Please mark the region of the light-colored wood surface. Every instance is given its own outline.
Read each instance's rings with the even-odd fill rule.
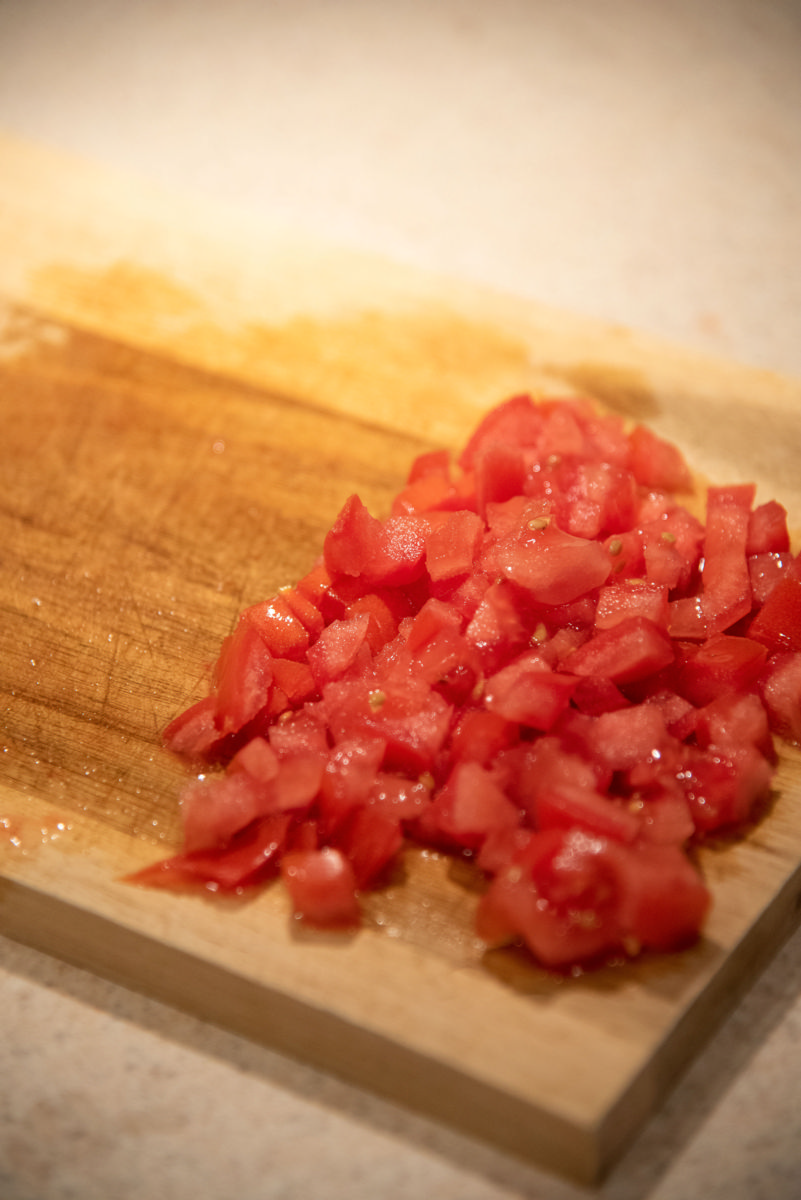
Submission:
[[[801,439],[801,387],[793,381],[698,356],[610,327],[240,225],[35,149],[6,139],[0,143],[0,235],[2,468],[0,669],[6,701],[0,786],[0,929],[304,1058],[578,1178],[593,1179],[608,1166],[791,926],[801,887],[801,769],[795,752],[784,755],[773,813],[745,843],[707,851],[702,861],[716,900],[704,940],[685,954],[557,983],[510,955],[484,957],[470,935],[471,889],[440,858],[409,854],[407,883],[373,899],[370,925],[350,940],[297,933],[277,888],[241,905],[148,892],[120,883],[120,875],[160,855],[178,839],[175,799],[182,771],[157,744],[164,723],[203,689],[203,672],[240,608],[305,572],[343,498],[356,489],[375,512],[384,510],[419,448],[460,444],[481,411],[513,391],[585,389],[680,441],[695,469],[719,480],[756,478],[761,498],[777,495],[799,523],[801,496],[796,467]]]

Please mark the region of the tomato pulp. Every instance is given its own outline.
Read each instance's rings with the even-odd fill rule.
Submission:
[[[131,877],[144,884],[238,890],[281,876],[297,916],[317,926],[351,926],[359,922],[361,893],[382,883],[409,840],[473,858],[486,877],[476,928],[488,946],[520,942],[547,968],[683,947],[699,935],[711,899],[692,855],[696,843],[720,830],[740,830],[756,818],[771,789],[775,734],[801,740],[801,561],[791,553],[785,510],[773,500],[756,507],[751,485],[710,488],[703,522],[682,501],[693,480],[679,451],[640,425],[631,429],[582,398],[540,401],[517,395],[486,415],[455,462],[442,449],[418,457],[388,516],[379,520],[351,495],[328,532],[321,557],[298,583],[245,610],[221,648],[210,693],[169,724],[165,744],[202,772],[180,795],[186,843],[180,853]]]

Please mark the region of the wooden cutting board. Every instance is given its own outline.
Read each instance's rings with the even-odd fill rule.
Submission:
[[[516,390],[587,391],[681,443],[695,469],[723,483],[756,478],[760,499],[778,497],[801,524],[801,384],[777,376],[707,359],[632,333],[254,226],[235,214],[200,213],[195,206],[11,139],[0,139],[0,687],[3,693],[0,768],[0,928],[3,932],[288,1052],[582,1181],[596,1180],[606,1171],[795,922],[801,893],[801,754],[783,750],[773,810],[744,842],[706,848],[701,862],[715,899],[705,937],[690,951],[559,980],[510,951],[485,954],[470,933],[476,881],[439,855],[408,852],[403,879],[371,898],[366,926],[353,937],[309,933],[292,921],[280,887],[236,901],[146,891],[121,882],[121,875],[167,854],[179,841],[176,796],[185,772],[159,745],[163,725],[205,689],[205,671],[241,608],[305,574],[344,498],[357,490],[374,513],[385,512],[414,455],[432,446],[459,446],[484,410]]]

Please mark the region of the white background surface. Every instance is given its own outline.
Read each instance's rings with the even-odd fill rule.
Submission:
[[[754,364],[801,374],[801,3],[796,0],[462,0],[391,2],[301,0],[0,0],[0,127],[257,214],[268,225],[290,226],[563,307],[611,318]],[[0,941],[0,1197],[4,1200],[215,1200],[305,1197],[575,1200],[582,1192],[287,1060],[13,944]],[[801,1182],[801,937],[797,934],[698,1062],[600,1194],[613,1200],[799,1200]]]

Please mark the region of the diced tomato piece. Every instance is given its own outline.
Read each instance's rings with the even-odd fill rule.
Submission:
[[[260,736],[255,736],[237,751],[228,766],[229,774],[244,772],[258,783],[267,784],[277,776],[279,768],[279,759],[277,753],[268,740]]]
[[[671,590],[679,588],[685,571],[685,563],[675,545],[675,540],[667,530],[651,527],[643,531],[643,550],[646,578],[651,583]]]
[[[308,648],[310,640],[309,631],[290,606],[285,596],[279,593],[270,599],[245,609],[240,620],[249,622],[259,632],[272,656],[288,659],[300,659]],[[309,607],[314,611],[314,607],[309,603]]]
[[[616,949],[620,943],[620,931],[615,916],[615,871],[608,861],[608,842],[575,829],[567,831],[552,829],[535,834],[515,861],[496,875],[480,902],[477,914],[478,934],[491,944],[521,937],[538,960],[549,967],[566,967]]]
[[[321,557],[309,573],[299,581],[294,590],[308,600],[314,605],[318,607],[321,600],[331,583],[331,578],[325,565],[324,558]]]
[[[479,657],[461,634],[447,630],[426,643],[413,657],[413,669],[450,703],[462,705],[472,697],[481,681],[481,663]]]
[[[420,817],[431,803],[431,785],[422,779],[412,780],[392,773],[377,771],[367,796],[367,805],[384,815],[399,821],[412,821]]]
[[[318,820],[307,818],[292,826],[289,831],[286,846],[287,852],[316,850],[321,848],[321,839]]]
[[[306,752],[321,754],[327,753],[328,745],[326,725],[318,718],[313,707],[307,703],[301,711],[287,715],[289,719],[272,724],[269,729],[269,742],[280,758]]]
[[[153,864],[127,877],[129,882],[171,888],[200,885],[211,891],[234,892],[262,882],[277,874],[279,861],[285,845],[291,818],[281,813],[257,820],[236,836],[223,848],[202,850],[176,855]]]
[[[673,640],[685,642],[695,640],[700,641],[707,639],[707,622],[703,604],[703,596],[695,595],[669,601],[669,609],[668,630]]]
[[[519,657],[487,680],[484,692],[484,703],[488,709],[508,721],[516,722],[541,730],[549,730],[569,703],[577,682],[575,678],[552,671],[535,651]]]
[[[512,864],[513,860],[527,848],[533,835],[531,830],[520,825],[501,827],[488,833],[475,857],[475,861],[480,870],[492,875],[499,873]]]
[[[603,544],[609,556],[610,566],[610,581],[621,579],[644,579],[645,563],[642,531],[638,528],[624,532],[608,536]]]
[[[576,537],[561,530],[552,521],[541,526],[535,518],[527,536],[498,542],[487,550],[483,564],[485,570],[495,571],[530,592],[532,599],[547,605],[559,605],[571,602],[605,583],[611,570],[610,558],[603,546],[594,540]]]
[[[323,688],[325,684],[342,677],[351,669],[362,670],[369,662],[371,657],[367,640],[370,618],[365,611],[347,620],[335,621],[328,625],[316,643],[308,649],[307,658],[317,688]]]
[[[594,625],[599,629],[610,628],[626,618],[639,616],[647,618],[660,627],[666,629],[668,625],[668,590],[666,586],[640,581],[630,581],[605,585],[599,592]]]
[[[620,685],[635,682],[660,671],[673,662],[674,650],[669,635],[653,622],[643,617],[630,617],[609,628],[601,630],[576,650],[569,660],[569,669],[573,674],[605,677]]]
[[[702,600],[707,636],[724,631],[750,613],[752,605],[751,585],[746,553],[752,504],[755,490],[753,485],[738,485],[730,487],[709,488],[707,497],[706,532],[704,543],[703,596]]]
[[[451,737],[451,755],[454,762],[467,761],[474,761],[486,766],[503,749],[513,744],[518,732],[517,722],[511,722],[499,714],[482,708],[467,709],[455,725]]]
[[[423,681],[408,678],[396,683],[386,679],[381,683],[360,679],[329,684],[324,688],[324,699],[328,726],[336,742],[356,737],[383,738],[387,745],[383,766],[416,775],[431,769],[449,731],[452,713],[451,706]]]
[[[572,702],[580,712],[588,715],[595,716],[627,707],[631,702],[609,678],[593,676],[579,676],[572,698]]]
[[[696,829],[701,833],[708,833],[725,827],[741,825],[750,818],[754,810],[768,795],[772,773],[769,763],[755,747],[747,745],[738,749],[731,749],[725,755],[713,747],[707,750],[688,748],[687,757],[679,777],[691,810]]]
[[[538,829],[568,829],[579,828],[599,836],[623,842],[633,842],[640,832],[640,823],[637,817],[620,802],[586,788],[563,785],[555,789],[545,788],[539,793],[534,804],[535,823]]]
[[[478,512],[484,514],[489,503],[500,503],[520,493],[526,477],[526,465],[523,453],[519,446],[504,442],[491,442],[481,450],[474,463],[477,504]]]
[[[426,539],[426,565],[430,578],[434,581],[467,575],[471,571],[483,537],[484,523],[477,514],[469,511],[461,511],[450,514],[444,523],[430,532]]]
[[[765,647],[752,639],[724,634],[717,634],[688,655],[677,673],[676,690],[695,705],[707,704],[723,693],[748,691],[755,688],[768,656]]]
[[[343,575],[359,577],[368,588],[396,586],[411,583],[423,573],[425,556],[425,538],[428,527],[423,517],[396,515],[384,522],[372,517],[357,495],[353,495],[347,501],[326,537],[324,546],[325,564],[331,576]]]
[[[618,920],[627,937],[647,949],[662,952],[681,949],[695,941],[710,905],[710,894],[700,876],[683,851],[674,845],[638,845],[635,851],[617,852]]]
[[[325,539],[324,548],[325,566],[332,578],[340,575],[360,576],[378,552],[381,522],[371,514],[356,494],[349,497]]]
[[[770,593],[761,609],[750,624],[748,631],[749,638],[766,646],[770,652],[801,651],[801,580],[790,577],[781,579]]]
[[[614,771],[623,771],[640,763],[660,759],[670,738],[662,711],[656,704],[644,703],[601,714],[591,722],[585,724],[584,743],[588,756]]]
[[[465,631],[465,638],[469,645],[474,648],[485,671],[493,672],[529,642],[528,632],[511,584],[502,580],[487,588]]]
[[[791,548],[787,520],[787,512],[783,505],[773,499],[754,508],[750,515],[746,547],[746,553],[750,556],[758,554],[787,552]]]
[[[223,846],[237,833],[258,817],[266,814],[261,793],[256,780],[243,772],[238,774],[216,775],[206,779],[192,781],[183,788],[179,798],[184,832],[184,849],[186,853]]]
[[[653,795],[629,802],[632,811],[636,811],[639,817],[639,835],[642,842],[650,844],[682,846],[690,840],[695,832],[695,825],[689,805],[685,797],[679,794],[666,791],[660,795]]]
[[[672,444],[663,439],[643,425],[636,425],[630,435],[630,465],[637,482],[644,487],[660,489],[673,492],[690,492],[693,486],[691,473],[680,451]]]
[[[236,732],[251,720],[267,704],[272,680],[272,657],[262,637],[253,624],[247,620],[239,620],[233,634],[224,640],[216,667],[216,690],[215,723],[222,734]]]
[[[396,858],[403,844],[403,836],[399,819],[370,806],[360,808],[353,813],[337,836],[337,843],[352,867],[357,888],[362,889],[372,885]]]
[[[703,749],[713,745],[728,751],[750,745],[755,747],[768,759],[774,754],[767,713],[758,695],[751,693],[742,695],[735,692],[727,692],[716,697],[696,712],[693,729],[697,742]]]
[[[801,744],[801,652],[788,652],[772,656],[768,664],[766,672],[760,682],[763,697],[772,729],[780,735],[796,743]]]
[[[393,516],[401,516],[418,515],[457,506],[453,503],[457,498],[456,489],[449,479],[439,475],[431,474],[421,477],[410,483],[394,498],[391,511]]]
[[[425,645],[444,632],[460,634],[463,624],[463,616],[454,605],[432,597],[424,603],[409,626],[405,636],[407,646],[412,653],[416,653]]]
[[[633,476],[626,470],[613,464],[602,462],[581,462],[576,469],[573,480],[568,489],[569,511],[566,528],[569,533],[586,538],[597,538],[631,529],[636,522],[637,508],[636,484]]]
[[[576,401],[542,406],[545,420],[542,432],[536,443],[539,460],[577,459],[584,456],[586,449],[586,440],[579,406]]]
[[[544,424],[542,411],[528,395],[518,395],[493,409],[484,417],[467,443],[459,458],[459,464],[465,470],[473,467],[481,450],[494,443],[503,443],[514,446],[531,446],[536,444],[541,434]]]
[[[366,640],[372,654],[376,653],[396,636],[398,631],[398,621],[386,597],[376,592],[371,592],[356,599],[346,606],[345,613],[346,620],[366,612],[369,619],[366,634]]]
[[[789,556],[781,553],[752,554],[748,559],[749,574],[754,604],[758,607],[763,605],[773,589],[781,579],[785,578]]]
[[[272,811],[291,811],[297,816],[301,811],[310,808],[321,789],[326,758],[320,753],[302,752],[281,758],[278,774],[268,787]]]
[[[325,622],[319,607],[312,600],[296,588],[285,588],[278,594],[294,615],[304,626],[312,640],[316,639],[323,630]]]
[[[303,662],[297,662],[281,658],[274,658],[272,664],[274,683],[285,695],[290,706],[295,707],[315,694],[317,687],[315,679],[309,666]]]
[[[407,478],[407,483],[413,483],[419,480],[433,476],[449,479],[451,458],[450,452],[446,449],[440,449],[419,454],[413,462]]]
[[[330,752],[321,783],[320,812],[329,830],[333,830],[357,808],[366,804],[375,778],[386,752],[386,741],[378,737],[366,738],[353,738],[342,739]]]
[[[465,761],[457,763],[445,785],[434,802],[438,827],[441,833],[461,847],[476,850],[491,832],[517,826],[520,822],[520,814],[498,785],[492,773],[476,762]]]
[[[424,518],[412,515],[406,516],[391,516],[382,526],[377,556],[362,577],[369,583],[386,587],[401,586],[412,583],[423,574],[425,568],[426,536],[430,527]]]
[[[343,853],[334,847],[324,847],[319,850],[293,851],[285,855],[280,864],[280,873],[288,892],[296,914],[309,924],[327,927],[350,927],[360,922],[360,909],[356,892],[356,881],[353,868]]]
[[[215,721],[217,702],[213,695],[199,700],[170,722],[163,733],[163,740],[166,747],[177,755],[192,763],[215,763],[225,757],[225,751],[231,742],[231,738],[222,735]]]

